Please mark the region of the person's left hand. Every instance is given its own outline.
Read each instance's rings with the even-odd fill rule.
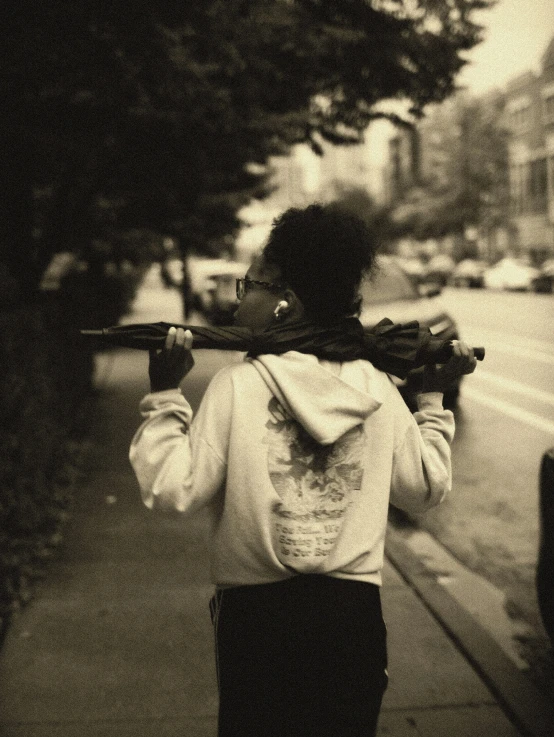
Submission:
[[[159,350],[149,350],[149,372],[151,391],[155,392],[178,388],[182,380],[194,366],[194,361],[191,351],[193,340],[193,336],[190,330],[185,330],[181,328],[171,327],[168,332],[163,349]]]
[[[465,342],[458,340],[452,340],[452,356],[447,362],[439,367],[432,364],[424,366],[422,392],[438,392],[445,393],[452,384],[463,376],[474,372],[477,364],[473,349]]]

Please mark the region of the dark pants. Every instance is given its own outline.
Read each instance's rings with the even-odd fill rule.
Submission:
[[[386,629],[382,617],[379,588],[371,584],[314,575],[300,575],[283,582],[219,590],[211,601],[211,611],[215,631],[219,697],[219,737],[336,737],[372,737],[375,733],[381,702],[387,683]]]

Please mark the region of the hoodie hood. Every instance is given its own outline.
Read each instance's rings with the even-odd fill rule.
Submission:
[[[313,438],[322,445],[330,445],[354,427],[364,422],[369,415],[378,410],[382,403],[382,374],[366,361],[359,360],[340,363],[321,360],[313,355],[290,351],[280,355],[265,354],[249,360],[288,414],[296,419]]]

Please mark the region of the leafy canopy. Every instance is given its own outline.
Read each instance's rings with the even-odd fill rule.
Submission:
[[[184,248],[221,250],[238,227],[236,212],[253,196],[262,198],[268,190],[265,169],[269,156],[286,153],[292,144],[307,142],[320,153],[320,139],[342,144],[357,141],[374,117],[396,117],[377,106],[388,98],[410,99],[416,117],[426,106],[451,94],[466,51],[480,40],[480,28],[473,20],[474,11],[491,6],[491,0],[197,0],[190,3],[169,0],[99,3],[82,0],[58,0],[53,3],[5,0],[0,11],[3,32],[5,104],[1,175],[7,195],[0,233],[0,258],[17,278],[35,287],[53,252],[70,249],[87,258],[100,246],[114,257],[121,233],[137,228],[178,236]]]

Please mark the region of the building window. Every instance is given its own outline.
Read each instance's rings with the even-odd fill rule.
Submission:
[[[554,124],[554,82],[542,87],[541,91],[543,120],[545,125]]]
[[[524,131],[528,129],[530,124],[530,116],[531,110],[530,106],[526,106],[528,107],[523,107],[516,110],[512,113],[512,124],[514,131],[519,133]]]
[[[518,197],[517,174],[517,170],[515,166],[510,167],[510,195],[511,209],[513,214],[517,214],[518,210]]]
[[[515,134],[523,133],[529,129],[531,125],[532,105],[532,101],[529,95],[521,95],[510,100],[507,104],[507,111],[509,115],[509,123],[512,130]]]
[[[511,197],[512,211],[515,215],[520,214],[528,210],[530,203],[529,192],[530,188],[529,175],[529,164],[515,164],[511,170],[510,184],[511,186]]]
[[[529,181],[529,204],[531,212],[542,212],[546,206],[548,184],[547,163],[546,158],[543,158],[530,162]]]
[[[530,193],[532,197],[538,197],[545,196],[547,191],[547,162],[545,157],[531,162]]]
[[[511,208],[514,215],[536,213],[543,213],[547,207],[548,175],[547,159],[544,158],[516,165],[511,167],[510,182]]]
[[[552,94],[547,97],[543,97],[543,115],[545,124],[550,124],[554,123],[554,94]]]

